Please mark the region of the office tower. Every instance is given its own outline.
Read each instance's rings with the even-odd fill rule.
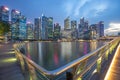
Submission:
[[[60,30],[61,32],[61,25],[60,27],[59,23],[55,23],[57,24],[54,24],[54,40],[56,40],[60,39],[61,35]]]
[[[22,16],[19,17],[19,39],[21,40],[25,40],[26,38],[26,17],[22,15]]]
[[[18,39],[19,35],[19,18],[21,15],[21,14],[18,10],[12,9],[11,14],[11,38],[14,40]]]
[[[46,40],[47,38],[47,33],[46,29],[47,31],[48,22],[48,18],[46,16],[42,15],[41,24],[42,25],[41,28],[41,38],[42,40]]]
[[[78,24],[78,37],[79,39],[83,39],[84,35],[84,28],[85,24],[84,17],[80,19],[80,24]]]
[[[89,28],[90,32],[91,36],[90,34],[90,39],[96,39],[97,37],[97,25],[95,24],[91,24]]]
[[[101,21],[97,24],[97,33],[99,37],[103,37],[104,35],[104,23],[105,22]]]
[[[70,26],[70,17],[67,17],[64,21],[64,30],[71,29]]]
[[[73,30],[77,28],[77,21],[76,20],[72,20],[71,23],[71,29]]]
[[[35,40],[40,40],[41,38],[41,19],[39,18],[35,18],[34,21],[34,34]]]
[[[5,6],[0,6],[0,21],[3,21],[8,22],[9,20],[9,8]]]
[[[85,21],[84,26],[83,30],[84,29],[83,31],[85,31],[83,32],[88,31],[88,25],[89,27],[88,22],[89,21]]]
[[[47,36],[48,40],[54,39],[53,38],[53,18],[51,17],[49,17],[47,23],[48,24],[47,28],[46,32],[47,30]]]
[[[77,21],[76,20],[72,20],[71,23],[72,36],[73,39],[76,39],[77,37]]]
[[[84,17],[80,19],[80,24],[78,26],[78,37],[79,39],[83,39],[86,38],[87,34],[88,36],[88,21],[85,21]]]
[[[33,40],[34,38],[34,33],[33,24],[31,22],[27,22],[27,39],[29,40]]]

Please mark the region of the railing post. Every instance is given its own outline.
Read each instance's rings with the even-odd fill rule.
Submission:
[[[28,66],[28,71],[30,76],[30,80],[37,80],[36,71],[35,73],[35,69],[30,63],[29,65],[29,61],[28,63],[26,59],[26,63]]]
[[[97,61],[97,72],[100,73],[101,67],[102,57],[100,57]]]

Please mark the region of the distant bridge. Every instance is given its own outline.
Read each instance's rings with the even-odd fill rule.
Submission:
[[[116,38],[120,38],[117,36],[112,37],[114,36],[103,36],[105,37],[100,37],[99,40],[112,40]]]

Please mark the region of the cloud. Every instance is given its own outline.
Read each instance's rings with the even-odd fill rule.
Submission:
[[[108,35],[114,34],[118,34],[116,33],[120,32],[120,23],[110,23],[108,28],[106,29],[105,30],[105,34],[110,34]]]
[[[96,12],[95,10],[95,16],[96,16],[100,15],[98,14],[104,11],[108,8],[108,5],[106,3],[102,4],[104,3],[100,4],[98,5],[100,6],[95,7]]]
[[[64,4],[67,15],[68,16],[71,14],[74,4],[70,2],[66,2],[68,3]]]
[[[108,9],[109,5],[108,6],[108,2],[103,1],[89,0],[70,0],[72,1],[68,0],[70,1],[67,0],[64,4],[64,8],[66,9],[64,9],[67,14],[67,16],[70,15],[68,16],[81,17],[79,16],[83,17],[87,17],[91,16],[94,17],[98,16],[107,9]]]
[[[103,12],[108,9],[108,3],[104,2],[105,3],[100,2],[102,3],[96,2],[95,1],[93,5],[93,2],[92,1],[82,7],[83,9],[81,12],[82,13],[78,15],[81,15],[85,17],[97,17],[103,13],[101,12]],[[78,11],[80,12],[80,10]],[[85,8],[85,6],[86,6],[86,7]]]
[[[75,9],[74,16],[78,16],[80,12],[80,10],[86,3],[90,1],[91,0],[79,0],[78,4],[77,4]]]

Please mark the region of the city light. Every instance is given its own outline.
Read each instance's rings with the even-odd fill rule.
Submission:
[[[18,10],[14,11],[18,14],[20,13]]]
[[[14,62],[18,60],[15,58],[9,58],[2,61],[5,62]]]
[[[8,7],[4,7],[4,9],[8,11],[10,9]]]
[[[31,24],[31,22],[27,22],[27,24]]]

